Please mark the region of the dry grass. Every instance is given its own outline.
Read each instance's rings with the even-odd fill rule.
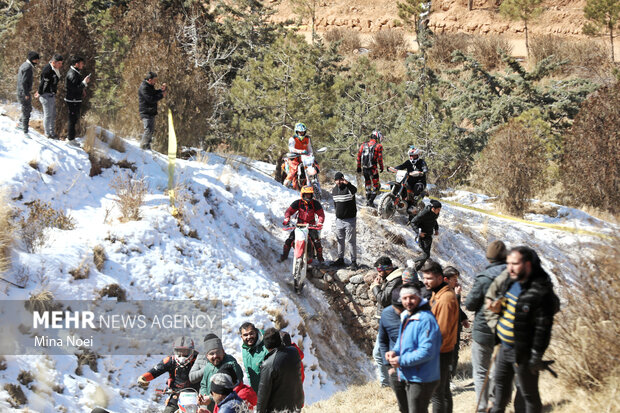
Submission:
[[[564,74],[572,74],[588,78],[604,76],[611,72],[609,52],[600,42],[593,40],[575,40],[551,35],[533,36],[530,46],[531,59],[535,64],[553,55],[556,60],[568,62],[559,71]]]
[[[338,48],[340,53],[344,54],[351,53],[357,49],[361,48],[361,39],[358,32],[342,28],[336,28],[326,32],[323,37],[329,43],[340,42]]]
[[[273,317],[274,327],[279,330],[286,328],[289,324],[287,320],[285,319],[283,314],[281,310],[279,309],[271,309],[267,310],[268,315],[269,314]]]
[[[77,267],[69,271],[69,274],[71,274],[75,280],[87,279],[89,277],[90,273],[90,265],[88,257],[84,257],[80,263]]]
[[[382,30],[378,32],[373,36],[370,48],[371,48],[371,57],[375,59],[380,58],[391,60],[394,60],[405,56],[407,49],[407,42],[402,31],[398,30],[389,29],[387,30]]]
[[[94,372],[98,372],[98,368],[97,361],[100,356],[96,353],[89,349],[83,349],[81,352],[76,354],[78,365],[74,373],[81,376],[83,372],[82,370],[82,366],[86,365]]]
[[[119,173],[115,177],[109,186],[116,192],[116,197],[115,201],[121,212],[121,221],[140,220],[140,208],[144,203],[144,199],[147,193],[148,189],[145,179],[142,176]]]
[[[29,206],[29,214],[27,218],[21,218],[18,223],[23,241],[28,252],[34,252],[44,245],[47,241],[48,237],[46,229],[51,227],[63,230],[71,230],[75,228],[75,220],[63,211],[53,209],[50,204],[35,199]]]
[[[47,166],[45,173],[46,174],[50,176],[56,175],[55,174],[57,170],[57,164],[53,163]]]
[[[90,155],[96,151],[97,147],[97,135],[95,126],[90,126],[87,130],[85,136],[82,147],[84,151]]]
[[[0,192],[0,274],[4,272],[10,265],[10,261],[11,255],[10,251],[14,238],[14,226],[12,222],[12,211],[7,199],[5,192]]]
[[[22,384],[22,385],[27,386],[34,381],[34,377],[32,373],[29,371],[21,370],[17,378],[17,381]]]
[[[28,301],[27,308],[30,312],[38,312],[40,313],[52,310],[58,306],[54,301],[54,296],[51,291],[45,290],[37,293],[31,294]]]
[[[97,270],[101,272],[103,270],[105,263],[106,258],[104,246],[98,245],[93,248],[93,262]]]
[[[433,66],[438,67],[436,66],[455,65],[452,62],[452,53],[457,50],[459,50],[466,54],[471,38],[471,36],[464,33],[446,33],[435,35],[432,47],[429,49],[428,54],[429,60]]]
[[[11,383],[6,383],[3,388],[9,395],[8,401],[12,407],[16,408],[22,406],[26,404],[28,400],[23,391],[20,385]]]
[[[505,38],[497,36],[472,36],[469,50],[472,55],[488,70],[496,69],[502,65],[502,54],[510,55],[512,51],[512,46]]]
[[[110,297],[117,298],[117,301],[122,302],[126,301],[126,291],[118,284],[109,284],[102,289],[99,293],[99,297]]]
[[[29,161],[28,164],[30,167],[38,171],[39,169],[39,161],[37,159],[33,159]]]

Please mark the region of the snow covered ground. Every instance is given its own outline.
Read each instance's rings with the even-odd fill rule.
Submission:
[[[236,330],[245,321],[252,321],[260,328],[284,325],[305,352],[306,379],[304,385],[307,404],[327,397],[351,383],[351,376],[373,378],[372,364],[368,358],[352,343],[320,291],[308,285],[302,297],[295,296],[289,282],[289,265],[276,262],[286,235],[279,229],[285,208],[298,196],[268,177],[274,166],[239,158],[243,163],[212,154],[201,162],[177,160],[175,177],[183,189],[177,193],[186,220],[181,225],[171,214],[167,194],[167,157],[139,150],[134,142],[126,142],[125,154],[100,145],[112,160],[132,162],[149,187],[141,220],[121,223],[110,181],[129,170],[113,166],[98,176],[89,177],[90,164],[87,153],[64,142],[47,140],[33,131],[29,140],[14,128],[15,122],[0,115],[0,186],[20,216],[27,214],[27,204],[35,200],[49,202],[54,208],[64,210],[77,221],[75,230],[49,230],[46,244],[34,253],[27,253],[22,243],[15,246],[10,269],[2,277],[25,286],[24,290],[2,282],[2,299],[19,300],[46,289],[59,299],[94,300],[103,287],[117,282],[127,293],[128,300],[219,299],[223,306],[223,340],[225,349],[241,362],[241,340]],[[22,385],[30,412],[87,412],[96,405],[103,405],[113,412],[145,411],[156,406],[153,388],[164,388],[164,377],[145,391],[136,386],[136,379],[163,356],[145,356],[104,356],[98,360],[96,372],[86,366],[76,375],[77,359],[73,356],[7,356],[5,370],[0,362],[0,410],[10,409],[5,383],[16,383],[21,370],[33,373],[34,381],[28,386]],[[569,276],[575,269],[576,251],[589,255],[603,240],[597,237],[532,226],[445,204],[440,217],[440,234],[435,240],[433,252],[442,264],[453,264],[463,272],[465,284],[485,266],[485,246],[494,239],[503,239],[511,246],[528,243],[538,250],[546,267],[557,276]],[[381,220],[363,208],[358,225],[358,242],[362,262],[371,265],[380,255],[390,255],[401,265],[417,253],[413,233],[400,222]],[[531,221],[550,222],[610,233],[618,228],[577,210],[559,206],[559,217],[527,216]],[[93,248],[99,245],[105,249],[106,263],[100,272],[91,264],[89,278],[78,280],[68,273],[84,262],[92,262]],[[456,190],[448,199],[480,208],[488,208],[488,197]],[[327,217],[323,238],[327,257],[334,257],[333,210],[326,201]],[[389,241],[392,236],[401,236],[405,244],[397,245]],[[200,349],[203,334],[197,332],[193,337]],[[162,337],[162,341],[171,342],[175,337]],[[196,230],[197,238],[185,235]]]

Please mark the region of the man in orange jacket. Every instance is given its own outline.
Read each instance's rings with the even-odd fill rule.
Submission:
[[[456,295],[449,285],[444,281],[443,270],[439,263],[429,259],[425,263],[421,269],[425,286],[432,294],[430,301],[432,311],[438,323],[442,337],[442,344],[440,350],[440,381],[431,398],[434,413],[452,413],[452,397],[450,389],[450,379],[452,370],[457,366],[453,366],[453,351],[456,344],[459,319],[459,307]]]

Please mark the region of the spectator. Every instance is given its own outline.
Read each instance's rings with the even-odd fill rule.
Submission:
[[[281,339],[284,346],[293,346],[297,351],[300,357],[301,363],[301,374],[302,384],[305,380],[305,374],[303,362],[304,356],[304,354],[297,344],[292,342],[291,337],[289,333],[284,331],[280,331]]]
[[[391,368],[390,364],[386,357],[390,349],[394,347],[399,336],[400,320],[400,316],[404,309],[400,295],[401,286],[398,286],[392,292],[392,304],[383,310],[379,324],[378,333],[378,338],[382,360],[388,370],[389,383],[396,396],[400,412],[403,413],[408,413],[408,406],[406,390],[406,382],[400,380],[395,368]]]
[[[264,341],[265,346],[269,352],[266,356],[260,369],[260,380],[256,413],[267,413],[285,411],[300,412],[304,402],[303,387],[300,372],[301,361],[297,350],[291,347],[286,347],[282,345],[280,334],[275,328],[265,330]]]
[[[444,267],[444,280],[455,293],[457,298],[459,313],[459,317],[457,331],[457,337],[455,346],[453,352],[451,372],[451,376],[454,376],[458,367],[458,363],[460,346],[460,340],[463,327],[468,328],[470,325],[467,316],[461,307],[461,298],[462,288],[459,282],[460,273],[455,267],[451,266]],[[450,398],[448,410],[452,412],[452,401]]]
[[[438,225],[437,220],[441,210],[442,206],[440,202],[436,200],[431,200],[429,205],[417,214],[411,222],[411,226],[418,236],[419,245],[423,252],[422,254],[415,259],[415,269],[419,271],[430,256],[430,253],[433,239],[433,235],[438,236]]]
[[[235,371],[238,378],[242,379],[243,375],[241,368],[233,356],[225,353],[221,340],[214,334],[209,334],[206,338],[203,345],[207,361],[203,369],[203,376],[200,385],[200,398],[201,404],[206,404],[210,411],[214,405],[213,400],[210,396],[211,392],[211,379],[217,372],[221,368],[227,365],[231,365]]]
[[[237,378],[237,375],[233,366],[228,363],[218,370],[218,373],[222,373],[226,374],[230,376],[234,385],[233,391],[240,397],[248,407],[251,410],[256,406],[257,402],[257,395],[255,391],[249,386],[243,383],[243,380]]]
[[[356,232],[356,217],[357,211],[355,197],[357,190],[355,186],[346,180],[341,172],[337,172],[334,177],[336,184],[332,190],[332,194],[335,206],[336,219],[335,224],[336,236],[338,244],[338,259],[332,264],[335,266],[344,266],[345,242],[348,246],[351,259],[351,264],[350,268],[357,271]]]
[[[243,402],[234,390],[234,384],[231,377],[229,375],[218,372],[212,376],[210,383],[210,395],[214,402],[215,406],[212,413],[236,413],[243,408]]]
[[[471,349],[472,355],[471,359],[475,390],[479,413],[486,412],[489,399],[489,389],[493,387],[491,382],[492,376],[489,372],[493,350],[495,343],[495,334],[488,324],[484,309],[485,295],[491,284],[506,268],[506,246],[502,241],[496,240],[488,245],[486,256],[489,263],[483,271],[476,275],[473,285],[467,296],[465,303],[466,309],[475,313],[472,334],[473,341]],[[487,386],[484,386],[484,381],[488,379]],[[485,387],[484,392],[481,390]]]
[[[453,351],[456,344],[459,319],[459,309],[456,295],[444,280],[443,271],[439,263],[429,259],[425,263],[421,270],[423,277],[425,286],[432,292],[430,303],[432,312],[435,316],[441,332],[442,338],[442,342],[440,352],[440,382],[435,390],[431,399],[434,413],[447,413],[451,412],[452,399],[450,387],[450,381],[453,358]]]
[[[142,149],[150,149],[155,127],[155,117],[157,114],[157,102],[166,96],[167,85],[163,82],[161,89],[154,89],[157,81],[157,73],[150,71],[146,76],[140,86],[138,91],[139,103],[139,111],[143,124],[144,130],[140,145]]]
[[[29,122],[32,106],[31,92],[34,75],[34,66],[39,63],[40,58],[38,53],[30,50],[27,55],[27,60],[19,67],[17,79],[17,97],[21,107],[22,112],[19,125],[26,137],[29,137]]]
[[[495,367],[495,402],[491,411],[495,413],[503,413],[510,400],[514,375],[516,375],[517,391],[514,402],[515,412],[541,413],[542,407],[538,386],[539,371],[545,368],[542,357],[550,341],[554,315],[559,309],[559,300],[553,290],[553,285],[549,276],[541,266],[539,258],[535,251],[528,247],[522,246],[511,249],[507,257],[507,266],[509,277],[499,289],[499,299],[491,303],[490,309],[500,315],[497,327],[497,336],[501,343]]]
[[[44,114],[43,124],[46,137],[52,139],[58,139],[55,130],[56,108],[56,98],[57,88],[60,77],[60,69],[63,63],[63,57],[59,54],[55,54],[52,59],[43,69],[40,77],[40,81],[37,94],[42,105]]]
[[[268,351],[265,347],[263,340],[263,332],[259,330],[251,322],[247,322],[242,324],[239,330],[243,343],[242,346],[242,356],[244,367],[248,376],[250,386],[257,392],[260,380],[260,367]]]
[[[408,409],[409,413],[426,413],[431,396],[439,383],[440,375],[440,350],[442,339],[438,324],[431,312],[427,300],[421,298],[421,293],[415,285],[405,283],[400,290],[400,297],[405,311],[401,315],[401,323],[399,331],[399,338],[396,342],[393,350],[386,353],[386,357],[392,367],[397,369],[399,377],[402,377],[405,381]]]
[[[90,80],[91,75],[83,76],[81,72],[83,70],[85,63],[83,58],[79,56],[75,56],[72,60],[72,64],[66,76],[65,83],[65,87],[66,95],[65,100],[68,110],[68,140],[71,145],[77,146],[74,140],[76,136],[76,125],[79,120],[82,102],[86,95],[86,88]]]
[[[402,284],[402,275],[403,271],[394,267],[391,258],[384,256],[378,259],[375,263],[375,267],[378,273],[370,288],[377,302],[377,318],[380,319],[383,309],[391,304],[392,291],[398,286]],[[379,369],[379,378],[381,386],[385,387],[389,387],[388,369],[384,362],[384,359],[380,351],[379,339],[378,335],[373,349],[373,357]]]

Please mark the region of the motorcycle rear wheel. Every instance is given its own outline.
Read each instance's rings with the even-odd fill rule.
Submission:
[[[382,219],[389,219],[393,217],[396,211],[395,205],[394,205],[396,197],[391,193],[387,193],[381,200],[379,207],[379,213]]]

